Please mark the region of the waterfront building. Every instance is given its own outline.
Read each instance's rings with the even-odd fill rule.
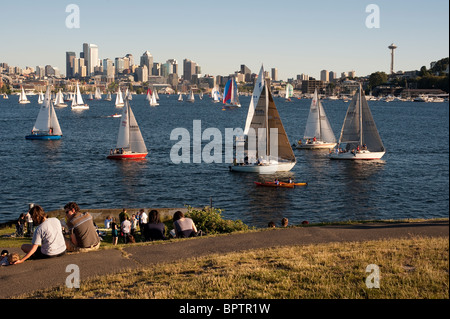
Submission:
[[[323,81],[315,80],[303,80],[302,83],[302,93],[305,94],[314,94],[314,91],[317,89],[319,93],[324,86],[325,88],[325,84]]]
[[[148,74],[148,70],[146,65],[142,66],[140,66],[136,68],[136,78],[137,82],[148,82],[149,77]]]

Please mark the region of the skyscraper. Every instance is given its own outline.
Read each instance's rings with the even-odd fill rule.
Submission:
[[[188,59],[184,59],[183,62],[183,76],[184,80],[191,81],[192,79],[192,75],[196,74],[196,70],[197,64],[194,62]]]
[[[150,76],[152,75],[153,63],[153,57],[149,51],[145,51],[141,57],[140,60],[140,67],[147,66],[148,74]]]
[[[74,71],[74,61],[76,58],[76,54],[73,52],[66,52],[66,78],[71,79],[69,78],[73,78],[75,74]]]
[[[94,73],[94,68],[98,66],[99,66],[99,62],[98,55],[99,57],[98,50],[98,46],[94,44],[83,43],[83,56],[85,60],[86,72],[88,76],[93,75]]]
[[[320,74],[320,80],[324,82],[329,82],[329,72],[326,70],[322,70]]]
[[[271,73],[272,71],[272,81],[278,81],[278,72],[277,68],[272,68]]]

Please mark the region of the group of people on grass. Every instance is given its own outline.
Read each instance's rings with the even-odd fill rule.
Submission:
[[[15,254],[13,259],[6,250],[2,252],[2,265],[13,265],[22,263],[27,260],[52,258],[62,256],[69,252],[85,252],[99,249],[102,239],[92,216],[89,212],[81,212],[79,206],[74,202],[69,202],[64,207],[66,218],[65,224],[55,217],[49,217],[40,205],[32,205],[28,212],[35,228],[32,234],[31,244],[23,244],[21,248],[25,255],[21,258]],[[110,226],[112,232],[113,244],[116,245],[120,233],[125,243],[134,242],[134,235],[138,224],[144,241],[163,240],[167,238],[165,224],[161,222],[159,212],[151,209],[147,218],[144,208],[130,218],[125,209],[119,214],[119,225],[114,218],[104,222]],[[178,238],[185,238],[201,235],[201,231],[198,231],[192,219],[185,217],[181,211],[176,211],[173,217],[174,232],[170,236]]]

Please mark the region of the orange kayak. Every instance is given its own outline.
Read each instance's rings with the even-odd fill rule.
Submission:
[[[290,188],[294,188],[296,186],[292,183],[285,183],[281,182],[277,184],[278,183],[272,182],[254,182],[257,186],[261,186],[276,187]]]

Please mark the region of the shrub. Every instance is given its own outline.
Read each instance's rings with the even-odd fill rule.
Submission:
[[[202,210],[196,209],[190,206],[187,206],[188,210],[186,217],[191,218],[194,222],[198,230],[202,230],[202,232],[209,235],[214,234],[229,233],[237,231],[248,230],[248,226],[244,224],[241,220],[227,220],[223,219],[222,214],[222,210],[217,208],[212,208],[208,207]]]

